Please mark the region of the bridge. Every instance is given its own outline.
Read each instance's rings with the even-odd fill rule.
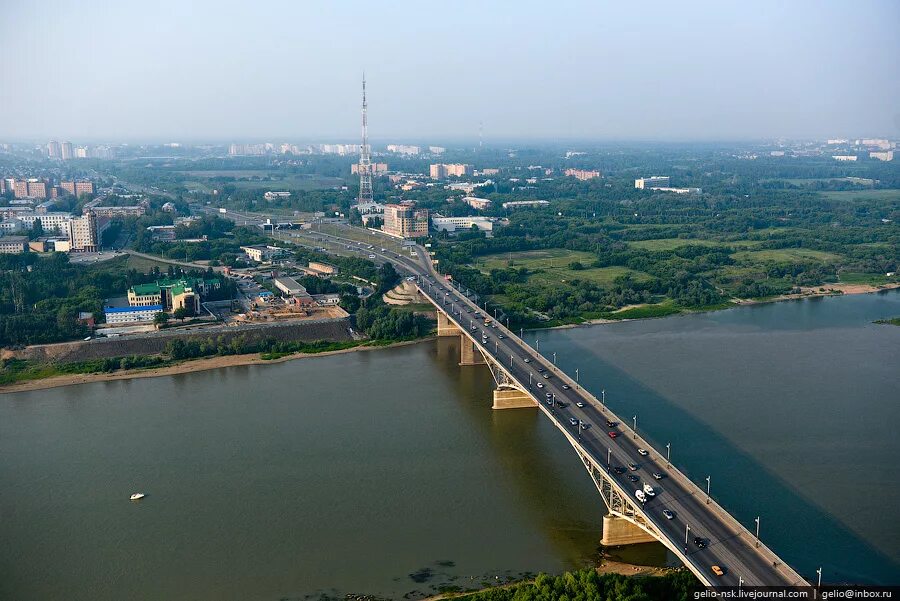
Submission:
[[[601,544],[610,546],[658,541],[668,548],[706,586],[808,586],[808,582],[714,500],[708,493],[678,470],[663,453],[653,448],[631,426],[575,381],[473,302],[468,294],[438,274],[427,251],[420,246],[414,246],[418,258],[381,249],[372,250],[380,262],[391,261],[400,272],[413,276],[419,291],[437,308],[438,336],[459,336],[461,344],[460,365],[486,365],[494,379],[493,404],[494,409],[537,409],[549,418],[577,453],[606,507]],[[640,501],[635,492],[650,484],[655,493]],[[319,234],[347,244],[354,241],[330,234]],[[717,575],[712,566],[718,566],[723,573]]]

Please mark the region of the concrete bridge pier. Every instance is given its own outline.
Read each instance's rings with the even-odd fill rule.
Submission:
[[[493,404],[492,408],[496,410],[501,409],[530,408],[536,408],[537,404],[533,398],[528,394],[516,389],[495,389],[493,392]]]
[[[464,339],[465,339],[458,327],[441,311],[437,311],[437,335],[441,337],[446,336],[459,336]]]
[[[606,514],[603,519],[603,536],[601,540],[601,545],[608,547],[651,542],[657,542],[657,539],[633,523],[623,518],[610,514]]]
[[[473,341],[468,337],[464,335],[460,335],[460,360],[459,364],[462,366],[479,365],[485,364],[485,360],[482,354]]]

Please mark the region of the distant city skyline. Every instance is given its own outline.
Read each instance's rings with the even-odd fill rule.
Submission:
[[[841,2],[643,4],[639,7],[586,2],[524,3],[503,7],[463,1],[457,11],[434,13],[411,1],[373,6],[356,2],[322,5],[276,2],[249,5],[223,2],[137,4],[62,1],[37,5],[20,0],[6,0],[3,11],[13,26],[0,40],[0,66],[9,85],[0,86],[0,140],[235,142],[261,140],[356,141],[359,137],[359,81],[365,69],[368,81],[370,138],[376,143],[458,140],[477,140],[482,122],[485,144],[514,140],[681,141],[888,136],[900,136],[900,39],[895,30],[900,20],[900,4],[887,0]]]

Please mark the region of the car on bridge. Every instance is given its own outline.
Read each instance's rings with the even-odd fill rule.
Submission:
[[[674,512],[668,509],[664,509],[662,512],[664,516],[666,519],[671,520],[675,518],[675,516]]]
[[[587,422],[581,421],[581,428],[585,430],[587,430],[591,428],[591,424]]]
[[[614,431],[609,431],[608,433],[609,437],[614,439],[619,436],[619,433]]]
[[[635,483],[639,481],[639,479],[636,475],[630,474],[626,477],[632,482],[636,482]]]
[[[694,545],[701,549],[705,548],[707,545],[707,541],[701,537],[697,536],[699,537],[694,537],[693,541]]]
[[[556,400],[556,405],[560,408],[564,408],[568,407],[568,403],[565,402],[560,400]]]
[[[562,387],[565,390],[569,390],[570,388],[571,387],[567,384],[563,384]],[[579,406],[583,407],[583,403],[580,405]]]
[[[577,426],[579,422],[578,421],[576,418],[572,417],[573,418],[569,418],[569,421],[570,425],[575,426]]]
[[[577,401],[576,404],[577,407],[582,408],[586,405],[581,401]],[[565,385],[564,388],[567,388]]]
[[[711,570],[716,576],[720,577],[724,575],[725,573],[724,569],[717,565],[711,565]]]
[[[537,387],[540,388],[544,388],[544,384],[541,382],[537,382]]]
[[[625,473],[626,471],[626,469],[624,467],[620,466],[616,466],[614,469],[615,473],[620,475]]]
[[[635,471],[639,469],[639,466],[636,464],[632,462],[628,464],[628,466],[631,471]]]
[[[660,480],[664,478],[664,476],[662,473],[658,472],[653,472],[652,475],[653,478],[657,480]]]
[[[531,359],[526,357],[526,358],[523,359],[524,363],[530,363],[531,361]]]
[[[647,450],[642,448],[639,448],[638,451],[639,454],[643,456],[648,456],[648,454],[649,454]]]

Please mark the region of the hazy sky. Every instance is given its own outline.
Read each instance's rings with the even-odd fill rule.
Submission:
[[[900,137],[900,4],[897,0],[646,2],[491,1],[215,1],[161,0],[66,1],[0,0],[4,26],[0,35],[0,140],[18,138],[89,140],[352,140],[359,136],[360,75],[364,69],[369,82],[370,134],[374,140],[439,140],[445,138],[475,138],[481,120],[486,138],[707,139],[880,135]]]

